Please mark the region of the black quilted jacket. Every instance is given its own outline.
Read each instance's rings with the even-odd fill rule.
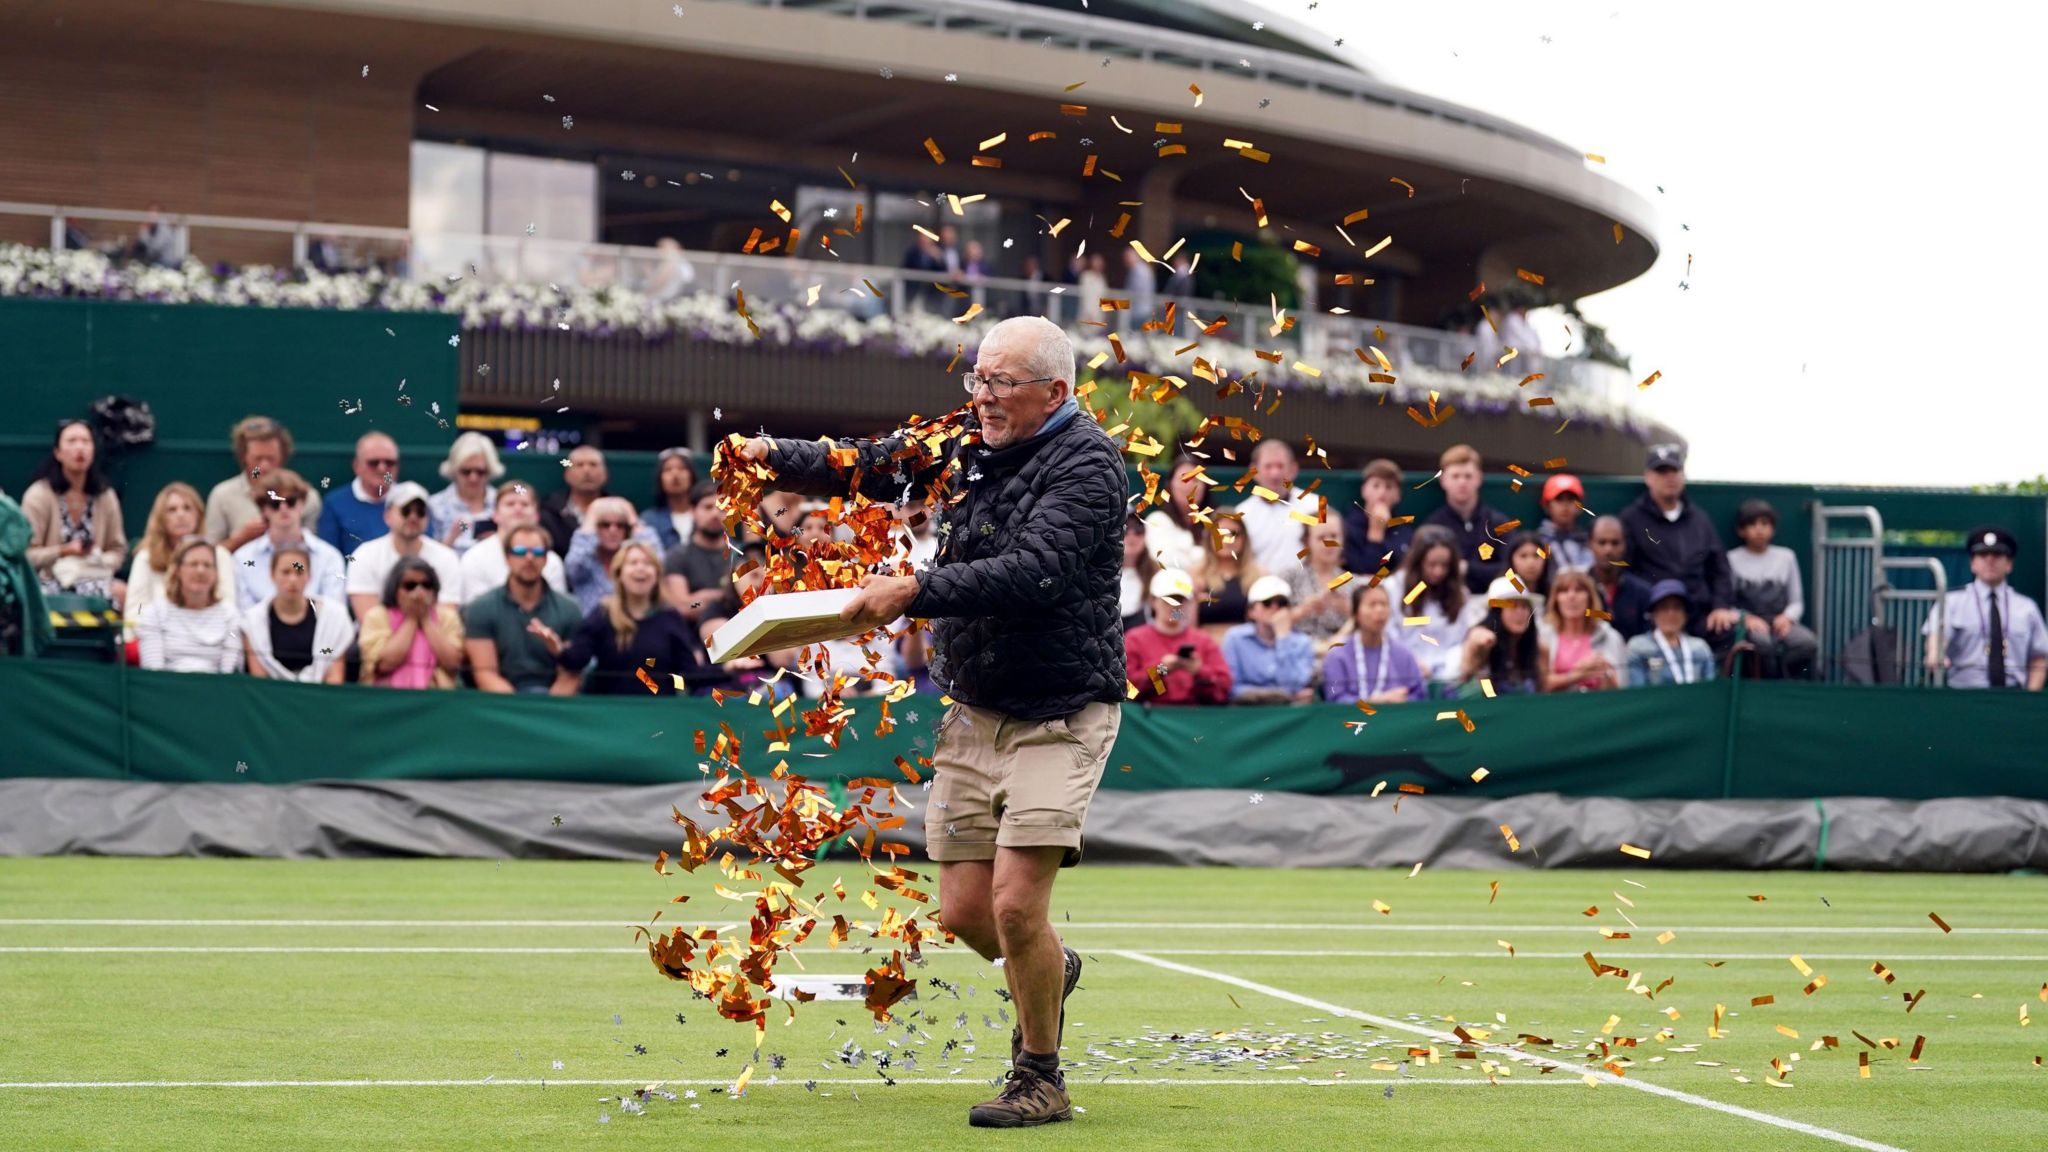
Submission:
[[[837,446],[858,451],[856,467],[843,471],[829,462],[830,445],[818,441],[776,440],[769,462],[780,478],[775,486],[814,496],[849,495],[856,474],[868,498],[888,502],[921,498],[937,484],[942,497],[964,491],[965,497],[939,508],[939,550],[931,568],[918,574],[921,587],[908,614],[934,621],[933,679],[957,700],[1036,721],[1069,715],[1092,701],[1121,702],[1126,683],[1118,589],[1128,485],[1120,454],[1101,426],[1084,412],[1052,431],[997,451],[977,444],[956,446],[951,457],[907,477],[893,456],[903,446],[900,439],[843,440]]]

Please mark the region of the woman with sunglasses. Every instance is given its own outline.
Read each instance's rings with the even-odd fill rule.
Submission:
[[[572,672],[590,671],[586,692],[603,695],[673,695],[687,693],[712,672],[694,625],[660,598],[661,559],[652,545],[631,539],[619,547],[608,569],[614,588],[584,618],[558,658],[562,667]]]
[[[692,491],[699,480],[691,452],[686,448],[667,448],[658,455],[656,489],[652,503],[640,513],[640,520],[656,534],[658,547],[663,555],[691,537],[695,527]]]
[[[458,555],[466,553],[477,540],[495,531],[496,487],[490,482],[504,476],[505,468],[491,439],[474,430],[456,437],[438,472],[453,483],[429,496],[429,535],[454,549]]]
[[[606,496],[592,501],[581,523],[572,534],[565,564],[570,591],[585,614],[594,610],[613,589],[610,567],[620,548],[630,540],[639,540],[655,548],[659,547],[655,533],[641,522],[631,504],[622,497]]]
[[[413,689],[457,687],[456,674],[463,662],[464,634],[459,611],[451,604],[439,602],[440,578],[433,565],[417,557],[403,557],[395,564],[385,582],[381,605],[365,613],[360,626],[361,681],[382,686]]]

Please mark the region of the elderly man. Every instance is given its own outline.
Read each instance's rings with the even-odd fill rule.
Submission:
[[[1292,515],[1297,512],[1313,518],[1319,513],[1320,501],[1292,485],[1300,469],[1292,446],[1282,439],[1262,439],[1251,451],[1250,466],[1255,476],[1254,487],[1233,509],[1243,518],[1254,560],[1266,573],[1279,574],[1302,565],[1304,525]]]
[[[2018,544],[2013,534],[2004,528],[1988,525],[1973,529],[1969,537],[1970,566],[1974,581],[1946,594],[1943,613],[1929,616],[1922,629],[1926,639],[1926,664],[1931,679],[1938,669],[1947,669],[1947,685],[1953,688],[2042,690],[2048,679],[2048,631],[2039,604],[2013,590],[2009,581]]]
[[[238,422],[231,430],[231,445],[241,471],[213,486],[206,499],[202,533],[232,553],[268,530],[259,505],[268,498],[272,487],[269,478],[289,463],[294,449],[290,431],[282,424],[266,416],[252,415]],[[317,492],[307,492],[304,503],[304,518],[318,524],[322,503]]]
[[[381,604],[388,576],[401,559],[420,558],[432,566],[439,580],[439,597],[452,605],[464,604],[460,556],[451,548],[427,535],[429,494],[423,486],[407,480],[392,487],[386,496],[385,517],[388,528],[387,534],[361,544],[350,558],[346,586],[350,607],[359,622]]]
[[[1644,475],[1645,493],[1619,513],[1627,534],[1627,562],[1631,572],[1654,585],[1673,579],[1684,583],[1689,610],[1686,632],[1706,639],[1718,659],[1734,644],[1742,615],[1735,606],[1734,580],[1720,535],[1707,515],[1686,497],[1685,450],[1679,443],[1660,443],[1649,448]]]
[[[987,959],[1001,958],[1020,1021],[1012,1039],[1012,1070],[1000,1097],[969,1110],[971,1126],[1018,1127],[1069,1119],[1072,1112],[1058,1058],[1065,999],[1078,982],[1082,957],[1064,946],[1049,920],[1049,899],[1059,869],[1080,861],[1084,818],[1116,736],[1126,681],[1118,591],[1127,482],[1118,448],[1074,400],[1075,354],[1063,330],[1041,317],[1019,317],[998,323],[982,340],[974,369],[962,381],[973,399],[970,431],[941,458],[921,467],[897,459],[902,438],[842,441],[856,459],[844,470],[831,463],[832,444],[788,439],[746,441],[742,453],[776,471],[779,486],[818,496],[845,495],[857,475],[868,498],[897,502],[940,482],[964,497],[943,505],[936,564],[909,575],[868,575],[846,615],[872,628],[906,615],[935,623],[933,679],[957,700],[941,723],[933,759],[938,774],[926,807],[927,850],[938,865],[945,926]]]
[[[540,525],[550,533],[555,554],[565,556],[574,533],[581,524],[591,503],[610,494],[608,490],[608,466],[604,453],[591,445],[580,445],[569,453],[564,471],[565,488],[549,495],[541,504]]]
[[[358,438],[352,463],[353,478],[349,485],[325,498],[317,523],[317,535],[345,556],[351,555],[361,543],[382,536],[388,531],[384,516],[385,495],[398,480],[399,452],[391,437],[381,432],[369,432]]]

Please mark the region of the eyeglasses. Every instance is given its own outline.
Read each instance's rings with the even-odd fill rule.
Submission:
[[[469,468],[465,467],[458,470],[460,475],[467,477],[488,477],[488,468]]]
[[[302,502],[302,497],[296,496],[289,497],[279,497],[269,502],[275,506],[294,507],[299,506]]]
[[[415,502],[405,506],[401,510],[401,516],[408,518],[414,517],[427,518],[429,509],[423,504]]]
[[[364,464],[380,471],[396,468],[399,462],[396,457],[386,458],[365,459]]]
[[[1263,606],[1269,608],[1284,608],[1290,606],[1290,601],[1285,598],[1274,598],[1259,602]]]
[[[1058,377],[1048,377],[1014,381],[1003,377],[983,378],[973,371],[962,374],[963,389],[972,396],[980,388],[985,388],[992,397],[999,399],[1007,398],[1019,387],[1024,385],[1051,381]]]
[[[422,580],[406,580],[401,585],[401,590],[409,592],[423,589],[436,590],[433,584]]]
[[[596,526],[599,530],[610,529],[625,529],[629,526],[626,522],[614,520],[599,521]]]
[[[548,550],[545,546],[511,546],[506,549],[507,554],[514,557],[540,557],[547,554]]]

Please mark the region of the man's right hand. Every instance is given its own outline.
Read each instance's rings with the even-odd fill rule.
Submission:
[[[753,437],[746,440],[739,450],[739,457],[750,462],[765,463],[772,449],[772,441],[764,437]]]

